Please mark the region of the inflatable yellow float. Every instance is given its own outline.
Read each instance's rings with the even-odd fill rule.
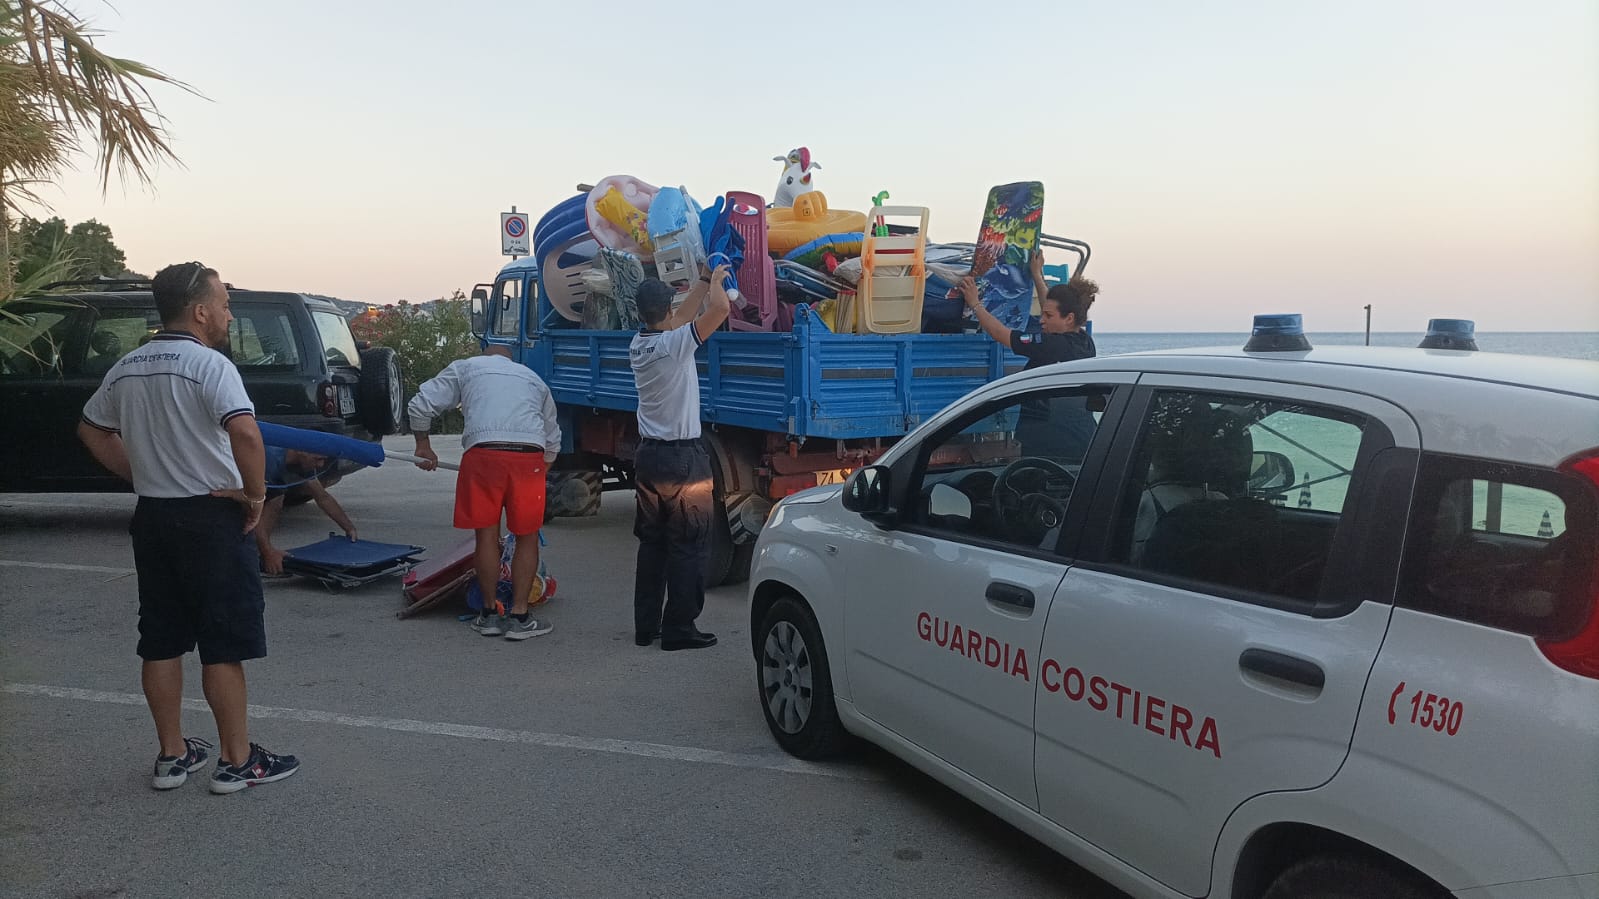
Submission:
[[[770,252],[782,256],[824,235],[865,231],[866,213],[849,210],[829,210],[824,194],[818,190],[796,196],[792,208],[776,207],[767,210],[768,232],[768,248]]]

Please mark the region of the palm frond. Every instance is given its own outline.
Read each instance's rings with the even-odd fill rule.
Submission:
[[[0,32],[5,32],[5,49],[18,56],[23,45],[37,85],[36,99],[49,105],[68,132],[92,134],[96,142],[102,189],[108,189],[113,166],[121,177],[150,183],[154,166],[161,161],[179,161],[171,146],[164,119],[156,107],[146,85],[153,82],[170,85],[200,97],[198,90],[147,64],[106,54],[97,48],[93,39],[99,36],[86,21],[54,0],[4,0],[4,11],[0,13]]]

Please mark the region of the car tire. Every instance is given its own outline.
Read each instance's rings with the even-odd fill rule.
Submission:
[[[806,605],[790,595],[776,600],[762,619],[756,646],[756,683],[762,710],[773,737],[784,750],[801,759],[821,759],[837,755],[849,746],[849,738],[838,717],[826,650],[814,615]]]
[[[1353,856],[1329,855],[1309,858],[1293,864],[1274,880],[1261,899],[1441,899],[1448,895],[1415,876]]]
[[[376,438],[392,435],[399,431],[404,415],[404,390],[398,358],[394,350],[388,347],[377,347],[361,352],[361,373],[358,388],[358,411],[362,426]]]

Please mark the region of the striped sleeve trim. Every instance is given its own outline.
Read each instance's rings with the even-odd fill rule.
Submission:
[[[225,427],[231,420],[242,415],[249,415],[253,416],[253,408],[241,408],[232,410],[222,416],[220,420],[221,425]]]
[[[109,427],[98,423],[90,419],[86,416],[80,416],[82,421],[99,430],[109,433],[116,434],[120,434],[120,429]]]
[[[698,333],[697,326],[694,322],[689,322],[688,329],[696,346],[704,346],[704,341]]]

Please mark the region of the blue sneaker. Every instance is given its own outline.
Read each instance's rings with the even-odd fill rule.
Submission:
[[[210,743],[202,739],[185,737],[186,754],[180,756],[159,756],[155,765],[152,784],[156,790],[169,790],[182,786],[186,781],[190,773],[204,768],[209,762],[210,756],[208,750],[214,748]]]
[[[219,762],[210,784],[210,792],[218,794],[233,793],[248,787],[282,780],[296,773],[300,762],[293,756],[281,756],[271,753],[255,743],[250,743],[251,753],[249,758],[239,765],[227,765]]]

